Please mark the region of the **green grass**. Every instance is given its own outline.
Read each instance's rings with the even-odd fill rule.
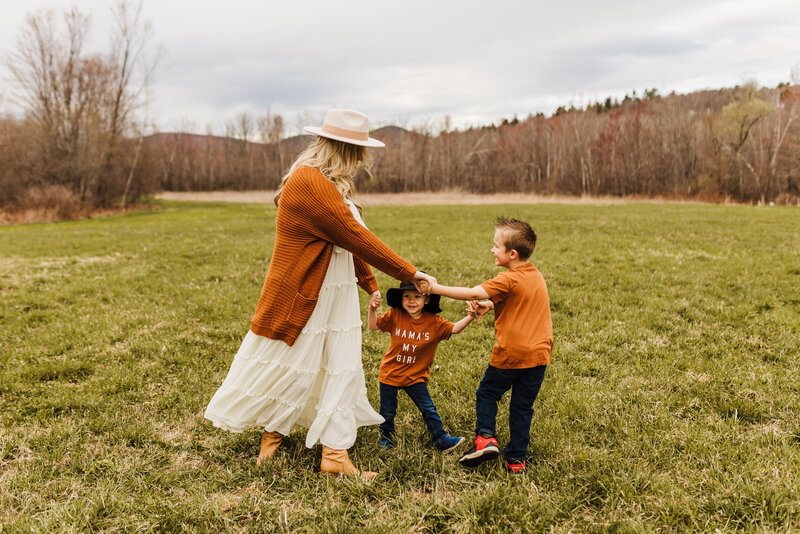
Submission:
[[[549,282],[556,346],[534,415],[528,473],[509,477],[498,462],[468,472],[429,447],[420,416],[402,394],[397,421],[400,443],[394,451],[379,451],[377,427],[362,428],[352,454],[357,465],[380,472],[373,484],[327,478],[318,473],[320,449],[305,449],[303,430],[292,434],[273,462],[255,467],[260,432],[233,434],[212,427],[200,414],[226,372],[248,326],[266,271],[274,234],[274,208],[249,205],[162,203],[161,209],[93,220],[0,228],[0,532],[161,531],[469,532],[474,531],[800,531],[800,212],[798,208],[635,204],[608,206],[563,205],[367,208],[365,215],[370,228],[401,254],[448,285],[474,285],[496,274],[490,251],[495,215],[504,214],[530,220],[541,238],[533,260]],[[440,346],[430,388],[447,428],[469,437],[474,424],[473,396],[494,341],[491,317]],[[370,399],[376,407],[378,365],[389,338],[365,329],[363,357]],[[461,318],[463,304],[443,298],[444,317]],[[507,440],[507,403],[498,417],[499,441]],[[397,282],[379,274],[382,291]]]

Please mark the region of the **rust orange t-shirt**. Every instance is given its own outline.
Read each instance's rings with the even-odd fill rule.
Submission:
[[[553,332],[549,298],[544,278],[532,263],[525,263],[510,270],[499,273],[496,277],[485,282],[481,285],[494,303],[496,345],[495,343],[489,364],[495,367],[505,369],[529,368],[550,363],[553,346]]]
[[[382,359],[379,374],[379,382],[398,387],[409,386],[419,382],[427,383],[430,375],[430,368],[434,359],[436,349],[440,341],[449,339],[455,324],[435,314],[424,312],[415,320],[403,309],[392,308],[377,318],[377,325],[380,330],[391,334],[391,341],[389,349]]]

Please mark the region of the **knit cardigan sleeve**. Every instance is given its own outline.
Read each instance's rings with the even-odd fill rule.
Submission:
[[[368,264],[362,260],[357,256],[353,255],[353,260],[356,276],[360,287],[370,295],[379,289],[377,282]]]
[[[324,177],[320,171],[313,168],[306,167],[298,170],[287,183],[282,195],[291,195],[293,207],[309,225],[308,230],[317,237],[333,243],[349,251],[362,260],[396,279],[406,282],[411,281],[417,270],[412,264],[395,253],[376,236],[357,221],[331,181]],[[369,277],[363,270],[368,267],[355,263],[361,274],[359,281],[365,283],[371,292],[377,290],[377,285],[374,281],[370,282]]]

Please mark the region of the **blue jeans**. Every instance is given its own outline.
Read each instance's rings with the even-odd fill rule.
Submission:
[[[509,407],[509,421],[510,439],[503,452],[505,460],[525,460],[527,456],[527,449],[530,438],[530,429],[533,413],[533,406],[545,375],[546,365],[521,369],[500,369],[489,365],[476,392],[476,434],[484,434],[495,437],[496,431],[497,404],[507,390],[512,389]]]
[[[379,414],[386,420],[380,425],[381,436],[393,440],[395,429],[394,421],[397,409],[397,395],[399,390],[404,390],[420,411],[427,427],[435,443],[447,434],[444,429],[442,421],[430,396],[427,386],[423,381],[409,386],[393,386],[379,382],[380,400]]]

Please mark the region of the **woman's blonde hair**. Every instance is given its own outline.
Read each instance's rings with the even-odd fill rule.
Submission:
[[[353,178],[359,168],[363,168],[371,178],[371,157],[366,147],[338,141],[319,136],[317,136],[316,140],[301,153],[284,176],[275,194],[274,201],[277,207],[285,183],[295,170],[304,166],[316,168],[328,179],[333,183],[343,198],[349,199],[354,202],[355,186]]]

